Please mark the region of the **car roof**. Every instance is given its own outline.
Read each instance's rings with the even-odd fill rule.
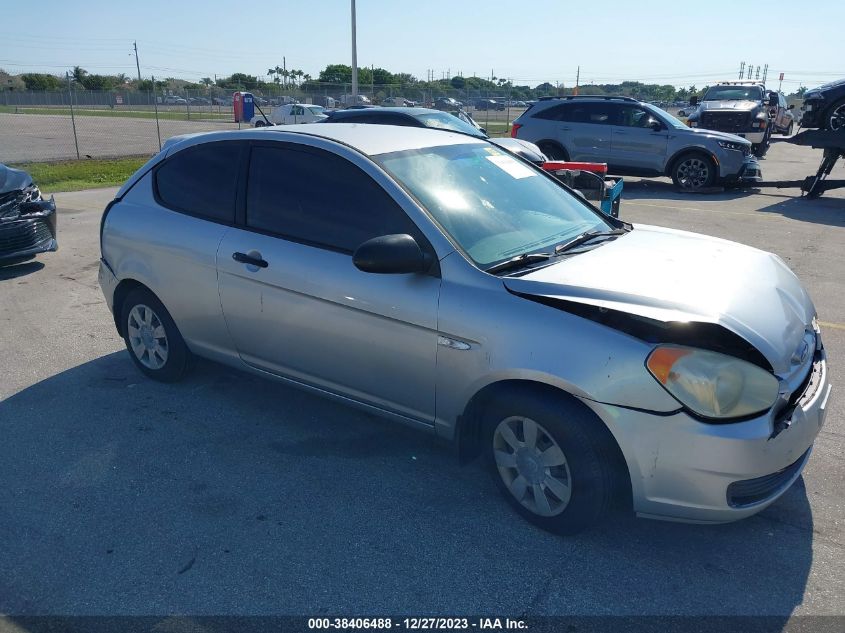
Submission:
[[[270,126],[240,130],[195,133],[169,139],[160,154],[169,154],[199,143],[239,139],[262,140],[281,140],[282,135],[299,135],[320,138],[340,143],[351,147],[366,155],[372,156],[385,153],[441,146],[480,143],[487,142],[483,139],[440,129],[376,124],[344,123],[327,124],[323,123]]]
[[[373,106],[375,107],[364,109],[351,109],[337,110],[332,113],[333,116],[341,115],[346,117],[345,112],[356,113],[349,116],[362,116],[371,115],[372,113],[387,112],[403,114],[413,116],[422,114],[437,113],[443,113],[443,111],[429,108],[417,107],[389,106]],[[358,115],[359,111],[362,114]]]

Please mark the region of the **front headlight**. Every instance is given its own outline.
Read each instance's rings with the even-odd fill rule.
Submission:
[[[655,348],[647,359],[646,366],[655,379],[675,398],[691,411],[703,417],[717,419],[738,418],[767,410],[775,403],[778,395],[779,383],[776,377],[758,366],[731,356],[701,349],[670,345],[662,345]]]
[[[740,151],[743,151],[744,148],[742,144],[737,142],[723,141],[718,141],[719,146],[725,149]]]

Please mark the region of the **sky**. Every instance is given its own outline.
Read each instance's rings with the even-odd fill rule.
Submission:
[[[845,76],[845,0],[813,0],[812,19],[796,0],[603,1],[533,0],[528,2],[431,0],[356,0],[358,67],[375,65],[393,72],[408,72],[421,79],[451,75],[505,77],[520,85],[536,85],[545,81],[573,86],[580,65],[580,83],[614,83],[624,80],[698,87],[738,76],[740,62],[768,68],[769,86],[784,72],[783,90],[790,93],[802,85],[813,87]],[[195,80],[241,72],[265,77],[267,69],[283,63],[316,77],[328,63],[351,63],[350,0],[283,0],[255,2],[224,0],[67,1],[53,0],[3,1],[3,19],[0,23],[0,67],[11,73],[48,72],[60,75],[77,64],[92,73],[137,75],[132,43],[137,40],[141,75]]]

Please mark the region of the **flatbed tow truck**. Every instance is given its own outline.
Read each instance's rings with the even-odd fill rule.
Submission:
[[[752,184],[752,188],[801,188],[802,196],[811,199],[818,198],[826,191],[845,187],[845,180],[831,180],[827,179],[839,158],[845,158],[845,128],[834,130],[810,129],[799,133],[793,137],[785,140],[784,142],[823,150],[823,159],[815,175],[808,176],[801,180],[765,181]]]

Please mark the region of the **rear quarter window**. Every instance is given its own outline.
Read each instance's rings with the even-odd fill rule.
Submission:
[[[214,221],[234,224],[238,177],[244,145],[239,142],[218,142],[194,146],[178,152],[164,161],[155,171],[154,180],[155,193],[159,203],[168,208]]]

